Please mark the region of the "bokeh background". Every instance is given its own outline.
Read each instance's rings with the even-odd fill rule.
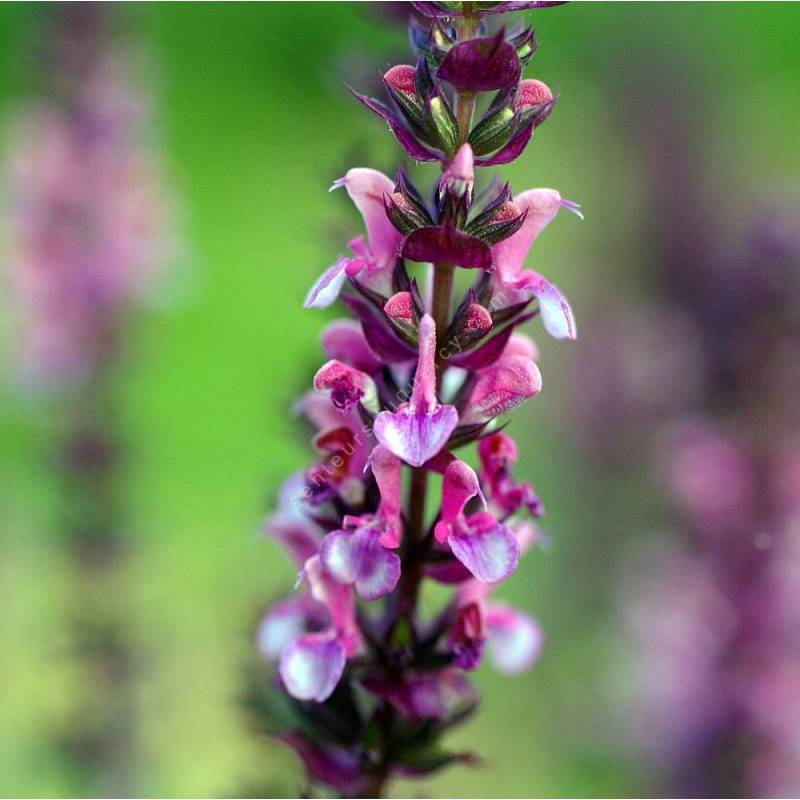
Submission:
[[[131,699],[135,722],[130,751],[136,793],[147,796],[217,796],[250,791],[289,797],[299,790],[298,764],[289,750],[254,733],[241,706],[242,672],[259,612],[294,580],[292,566],[258,530],[284,476],[307,462],[305,434],[288,411],[320,360],[317,332],[335,314],[301,309],[306,289],[360,225],[346,199],[326,191],[351,165],[395,170],[400,154],[383,127],[349,98],[342,81],[373,91],[380,69],[409,60],[400,4],[321,3],[131,4],[110,11],[119,36],[134,43],[156,114],[152,135],[173,200],[173,219],[181,244],[156,299],[129,320],[124,364],[117,374],[118,416],[126,447],[124,482],[131,557],[108,590],[126,599],[130,644],[137,654]],[[623,796],[661,794],[664,778],[636,747],[634,678],[644,664],[631,655],[619,585],[643,542],[668,542],[678,526],[652,466],[657,460],[647,425],[605,424],[590,401],[599,381],[619,379],[604,368],[593,321],[609,336],[608,309],[659,303],[664,288],[659,215],[687,216],[725,252],[735,252],[759,208],[800,209],[799,6],[792,4],[573,4],[523,15],[535,25],[540,48],[527,72],[562,92],[557,108],[523,157],[503,171],[517,189],[551,185],[583,205],[587,219],[559,218],[538,241],[531,259],[569,294],[579,322],[578,342],[555,342],[536,330],[546,390],[518,413],[510,426],[524,453],[519,473],[533,480],[547,507],[548,547],[530,556],[503,594],[539,618],[549,638],[542,660],[529,675],[509,680],[483,669],[476,678],[485,698],[480,715],[452,736],[454,746],[480,751],[486,762],[478,769],[455,768],[416,786],[399,782],[392,791],[430,796]],[[3,324],[5,358],[0,379],[0,795],[51,796],[79,793],[87,783],[56,741],[72,696],[88,689],[69,640],[67,613],[74,588],[58,531],[59,490],[52,469],[54,439],[60,429],[58,396],[21,390],[14,374],[12,336]],[[11,3],[0,6],[0,122],[41,89],[39,46],[52,7]],[[647,352],[619,356],[649,363],[681,362],[682,345],[669,328],[646,339]],[[640,335],[628,314],[611,325],[610,348]],[[696,196],[674,195],[659,204],[660,182],[677,175]],[[433,168],[411,167],[417,177]]]

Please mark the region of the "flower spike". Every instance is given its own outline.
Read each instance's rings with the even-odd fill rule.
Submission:
[[[492,600],[491,590],[516,572],[521,555],[546,538],[535,522],[545,511],[532,485],[517,476],[518,448],[501,419],[543,389],[537,346],[520,327],[538,315],[555,338],[575,338],[575,320],[565,296],[546,278],[525,265],[534,242],[562,208],[581,216],[580,207],[548,188],[514,194],[510,185],[496,178],[481,186],[481,169],[519,159],[556,105],[556,96],[543,81],[521,76],[538,49],[533,29],[490,25],[481,17],[553,3],[414,3],[428,21],[411,20],[409,34],[415,56],[384,71],[381,100],[354,92],[355,99],[385,122],[405,155],[418,162],[434,162],[440,170],[429,192],[420,191],[404,166],[391,178],[370,168],[351,169],[331,187],[345,189],[364,220],[364,233],[348,241],[349,252],[321,275],[305,300],[309,307],[326,307],[339,297],[354,321],[337,320],[327,327],[321,341],[325,355],[310,391],[295,406],[314,426],[317,461],[289,480],[267,530],[303,568],[295,596],[280,601],[262,618],[257,643],[264,658],[277,662],[283,692],[302,702],[290,704],[297,722],[281,738],[299,754],[311,779],[348,796],[381,796],[390,777],[428,774],[448,762],[474,763],[473,754],[442,751],[440,737],[479,702],[468,676],[486,658],[500,671],[512,675],[533,666],[542,648],[543,634],[533,617]],[[421,590],[432,579],[453,597],[433,619],[421,613]],[[441,480],[440,496],[431,491],[430,480]],[[478,472],[466,463],[477,449]],[[371,724],[392,715],[391,726]]]

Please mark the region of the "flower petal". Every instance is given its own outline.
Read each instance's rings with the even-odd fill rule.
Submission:
[[[421,466],[441,451],[458,424],[458,412],[452,405],[441,405],[431,413],[422,413],[416,414],[405,408],[396,412],[382,411],[375,419],[373,429],[374,436],[400,459],[413,466]]]
[[[327,609],[334,628],[339,635],[346,650],[348,656],[353,654],[358,648],[361,638],[356,619],[355,604],[352,587],[338,582],[324,570],[319,555],[307,560],[302,574],[308,580],[313,598],[324,605]]]
[[[322,624],[326,618],[324,608],[309,596],[295,596],[277,603],[268,609],[260,623],[257,632],[257,641],[259,652],[266,658],[271,660],[277,658],[285,647],[308,629],[309,623]]]
[[[509,674],[521,673],[531,668],[540,656],[544,640],[543,633],[538,623],[530,616],[507,607],[493,604],[489,606],[486,615],[486,624],[489,631],[489,657],[497,670]]]
[[[379,269],[393,269],[398,256],[403,236],[390,221],[386,213],[384,202],[385,195],[391,196],[394,190],[394,181],[379,171],[367,168],[351,168],[342,179],[335,181],[333,188],[344,186],[349,196],[361,214],[366,228],[370,254]]]
[[[383,445],[377,445],[372,452],[370,460],[373,475],[378,486],[381,498],[380,507],[380,513],[385,525],[381,538],[381,543],[386,547],[394,548],[399,546],[402,533],[402,462]]]
[[[447,541],[454,554],[470,571],[478,579],[489,584],[499,583],[509,577],[517,568],[520,550],[517,540],[505,527],[488,514],[480,512],[467,519],[470,527],[466,532],[452,533]]]
[[[570,306],[566,298],[558,288],[537,272],[528,270],[521,273],[518,281],[512,284],[513,288],[529,291],[538,299],[543,323],[546,329],[553,337],[561,339],[565,338],[574,339],[578,336],[574,316]]]
[[[542,231],[556,216],[562,206],[560,193],[552,189],[534,189],[522,193],[514,197],[514,203],[522,212],[527,214],[520,229],[510,237],[495,244],[492,249],[497,273],[503,282],[508,282],[518,278],[525,259],[535,240]]]
[[[462,422],[483,422],[505,413],[541,391],[542,385],[541,374],[534,361],[524,356],[508,356],[500,359],[496,364],[481,371],[470,396],[468,411]]]
[[[282,680],[289,694],[300,700],[323,702],[332,694],[342,675],[346,661],[344,648],[331,630],[301,635],[284,649],[281,655],[279,669]]]
[[[349,263],[349,259],[342,257],[324,272],[311,288],[304,302],[304,308],[325,308],[329,306],[336,300],[347,277],[345,270]]]

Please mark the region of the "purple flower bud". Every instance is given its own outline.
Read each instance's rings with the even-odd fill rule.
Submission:
[[[439,68],[437,74],[439,78],[448,82],[461,91],[477,92],[511,88],[518,83],[521,73],[521,64],[515,48],[505,40],[505,31],[501,29],[495,37],[469,40],[460,43],[451,48]]]

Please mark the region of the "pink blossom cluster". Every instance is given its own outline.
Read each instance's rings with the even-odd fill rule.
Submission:
[[[12,120],[5,174],[8,252],[3,261],[13,320],[13,351],[24,382],[39,385],[70,383],[87,379],[116,347],[119,328],[126,310],[149,294],[174,245],[167,233],[167,202],[153,154],[147,143],[151,118],[147,98],[132,84],[129,56],[104,42],[91,13],[69,14],[55,41],[51,92],[21,108]]]

